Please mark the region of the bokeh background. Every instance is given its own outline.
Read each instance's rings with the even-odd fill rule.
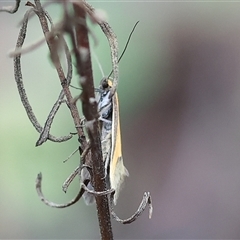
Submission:
[[[153,217],[149,221],[147,211],[135,222],[129,225],[122,225],[113,221],[113,231],[116,239],[240,239],[240,3],[235,2],[201,1],[196,2],[176,1],[133,1],[129,2],[113,1],[89,1],[93,6],[106,11],[110,23],[118,36],[120,52],[124,47],[127,38],[136,20],[140,22],[134,33],[127,51],[120,64],[120,81],[118,91],[120,102],[123,154],[125,164],[130,173],[116,207],[116,212],[123,218],[129,217],[136,209],[145,191],[151,191],[154,207]],[[99,239],[99,233],[95,207],[86,205],[81,201],[67,209],[53,209],[44,205],[38,198],[35,189],[35,179],[38,172],[43,172],[43,190],[47,198],[58,203],[66,202],[75,196],[79,188],[78,178],[74,181],[65,195],[60,188],[63,182],[78,164],[80,158],[76,155],[66,163],[62,163],[78,145],[77,138],[61,144],[47,142],[40,147],[35,147],[38,135],[28,119],[20,100],[15,83],[13,69],[13,60],[8,57],[9,51],[14,49],[19,29],[18,25],[27,9],[23,2],[19,11],[13,15],[0,13],[0,161],[0,239]],[[43,124],[61,88],[55,70],[50,62],[47,47],[44,45],[33,52],[22,57],[23,77],[30,100],[39,121]],[[98,45],[93,47],[106,75],[111,71],[111,64],[108,43],[98,26],[90,26],[98,40]],[[75,130],[67,108],[63,105],[56,118],[51,132],[59,137]],[[42,38],[42,32],[36,17],[30,19],[26,45]],[[59,6],[52,5],[46,8],[56,22],[61,18],[62,12]],[[95,80],[97,85],[102,77],[95,59],[93,58]],[[0,1],[0,7],[13,4],[13,1]],[[77,75],[72,81],[77,85]],[[76,95],[80,93],[72,91]]]

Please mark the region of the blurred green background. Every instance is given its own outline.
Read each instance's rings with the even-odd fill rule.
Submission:
[[[122,225],[113,221],[113,231],[116,239],[223,239],[240,239],[240,61],[240,3],[169,1],[150,2],[90,1],[93,6],[106,11],[111,25],[118,37],[120,53],[123,48],[130,32],[136,21],[140,22],[134,33],[129,46],[120,64],[120,81],[118,91],[120,104],[123,154],[125,164],[130,174],[120,195],[116,210],[120,217],[127,218],[136,210],[145,190],[152,193],[154,208],[153,217],[149,221],[147,211],[135,222],[129,225]],[[76,137],[68,142],[59,144],[48,141],[40,147],[35,147],[38,135],[28,119],[20,100],[15,83],[13,69],[13,60],[8,57],[8,52],[14,49],[19,29],[18,25],[28,7],[24,7],[25,0],[15,15],[0,13],[0,71],[0,187],[1,191],[0,210],[0,239],[99,239],[99,233],[95,207],[86,205],[81,201],[67,209],[53,209],[44,205],[38,198],[35,189],[35,179],[40,170],[43,175],[43,190],[46,197],[54,202],[63,203],[73,198],[79,190],[78,178],[70,187],[66,195],[61,190],[62,183],[79,163],[77,154],[66,163],[61,162],[79,145]],[[22,65],[23,77],[28,95],[39,121],[43,124],[61,88],[55,70],[50,62],[47,47],[44,45],[35,51],[22,57]],[[98,26],[90,26],[98,40],[98,45],[93,47],[106,75],[111,71],[111,64],[108,43]],[[64,104],[58,113],[51,132],[56,136],[65,135],[75,130],[67,108]],[[25,46],[41,38],[42,34],[37,18],[33,17],[30,21]],[[62,12],[59,5],[52,5],[46,8],[55,21],[60,19]],[[102,77],[96,62],[93,58],[95,80],[97,85]],[[14,2],[0,1],[0,7]],[[76,74],[73,82],[77,86]]]

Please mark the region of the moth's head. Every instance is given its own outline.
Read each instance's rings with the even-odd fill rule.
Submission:
[[[112,86],[112,81],[109,79],[105,77],[105,78],[102,79],[100,83],[100,89],[104,91],[106,91],[110,90],[110,89]]]
[[[104,118],[108,118],[111,113],[112,109],[112,100],[110,96],[111,93],[110,90],[112,86],[112,82],[111,80],[107,78],[103,78],[100,83],[100,85],[96,95],[96,99],[98,104],[98,110],[100,114],[100,116]]]

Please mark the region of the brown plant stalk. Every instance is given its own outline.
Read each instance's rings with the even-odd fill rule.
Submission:
[[[88,32],[85,26],[86,22],[86,13],[84,9],[79,5],[73,4],[75,15],[84,21],[85,24],[80,24],[76,26],[76,37],[77,47],[78,48],[74,49],[76,58],[78,74],[80,75],[80,83],[82,87],[83,91],[80,97],[82,102],[83,113],[86,119],[86,127],[89,138],[91,144],[92,178],[92,183],[96,192],[107,191],[106,187],[104,165],[102,156],[101,141],[100,132],[98,126],[98,119],[99,115],[96,101],[89,101],[95,98],[92,70],[90,54],[90,47],[88,37]],[[113,239],[113,237],[108,199],[108,195],[104,195],[100,196],[95,196],[96,202],[99,225],[101,235],[102,239]],[[86,55],[83,59],[79,53],[82,51],[84,51]]]

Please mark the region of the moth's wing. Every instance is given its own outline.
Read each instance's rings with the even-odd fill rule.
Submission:
[[[112,149],[111,153],[110,172],[110,178],[111,188],[115,189],[114,202],[115,206],[118,198],[122,183],[124,182],[124,178],[129,175],[128,171],[125,167],[123,163],[122,153],[121,146],[121,138],[120,125],[119,114],[119,110],[118,97],[116,92],[112,98],[113,104],[112,126]]]

